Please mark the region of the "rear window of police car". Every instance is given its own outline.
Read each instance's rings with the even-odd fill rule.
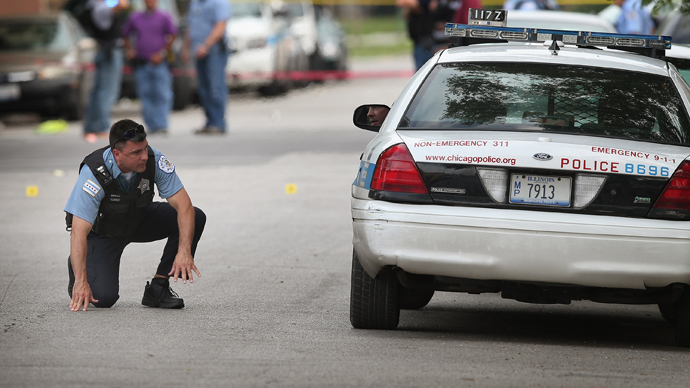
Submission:
[[[690,144],[690,126],[685,108],[679,94],[670,78],[658,75],[594,67],[557,65],[534,63],[502,63],[481,63],[439,64],[432,70],[410,105],[399,125],[399,129],[452,129],[521,130],[586,134],[676,144]]]

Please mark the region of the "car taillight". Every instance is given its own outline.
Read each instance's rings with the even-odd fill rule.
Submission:
[[[683,161],[671,178],[665,189],[653,207],[656,209],[690,210],[690,161]]]
[[[421,177],[414,161],[407,147],[401,143],[391,147],[382,153],[376,166],[372,180],[371,188],[374,190],[421,194],[428,194],[428,190]]]

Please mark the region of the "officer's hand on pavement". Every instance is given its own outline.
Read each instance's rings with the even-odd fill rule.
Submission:
[[[75,282],[72,292],[72,299],[70,305],[71,311],[78,311],[83,307],[83,311],[86,311],[88,309],[89,303],[96,303],[99,301],[94,298],[91,289],[88,283],[83,284],[81,283]]]
[[[186,285],[187,279],[193,284],[193,272],[196,273],[197,277],[200,277],[201,275],[194,263],[193,257],[188,253],[182,253],[178,252],[178,253],[173,264],[172,269],[168,275],[173,277],[173,280],[176,282],[178,278],[181,278]]]

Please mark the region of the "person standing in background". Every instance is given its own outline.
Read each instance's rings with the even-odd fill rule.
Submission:
[[[469,14],[469,9],[482,9],[483,6],[480,0],[462,0],[460,5],[454,15],[453,14],[452,22],[462,24],[468,24]]]
[[[435,43],[433,37],[434,25],[435,25],[432,13],[435,6],[435,0],[396,0],[396,5],[403,8],[403,15],[407,22],[407,28],[409,37],[413,43],[413,55],[416,71],[420,68],[432,57]]]
[[[445,23],[453,21],[457,18],[458,12],[464,10],[466,23],[469,8],[482,8],[480,0],[396,0],[396,5],[404,9],[404,17],[406,18],[409,37],[413,42],[413,56],[417,70],[427,62],[437,51],[448,47],[448,39],[445,35]]]
[[[142,106],[142,114],[150,135],[167,133],[169,113],[172,107],[173,94],[172,85],[172,79],[167,61],[167,57],[177,33],[177,27],[174,22],[171,15],[157,8],[157,0],[144,0],[146,8],[144,11],[132,13],[123,28],[124,43],[127,58],[134,67],[136,84],[136,92]],[[136,48],[132,46],[131,40],[132,35],[136,40]]]
[[[464,3],[469,1],[471,2],[476,0],[434,0],[432,15],[432,17],[434,24],[432,35],[434,39],[434,44],[433,53],[439,50],[448,48],[448,38],[445,34],[445,24],[453,21],[455,15],[462,7]]]
[[[199,98],[206,117],[206,122],[203,128],[194,132],[198,134],[225,134],[227,130],[226,119],[225,115],[228,91],[225,81],[225,70],[229,56],[229,52],[225,39],[226,25],[231,14],[231,8],[228,0],[192,0],[188,13],[188,26],[181,58],[186,61],[191,53],[194,57],[196,66]]]
[[[91,35],[98,43],[98,50],[94,61],[96,69],[94,84],[90,93],[89,101],[86,108],[83,131],[85,140],[92,143],[100,139],[108,139],[111,122],[110,114],[112,107],[119,97],[124,59],[124,54],[122,50],[122,27],[129,4],[129,0],[89,0],[88,8]]]
[[[621,12],[615,25],[617,32],[623,34],[652,34],[655,29],[654,23],[650,13],[642,4],[641,0],[624,0],[621,6]]]

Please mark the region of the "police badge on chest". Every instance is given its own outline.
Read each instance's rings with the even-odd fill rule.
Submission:
[[[137,187],[139,190],[140,188],[140,194],[142,194],[147,191],[150,190],[150,184],[148,179],[142,179]]]

